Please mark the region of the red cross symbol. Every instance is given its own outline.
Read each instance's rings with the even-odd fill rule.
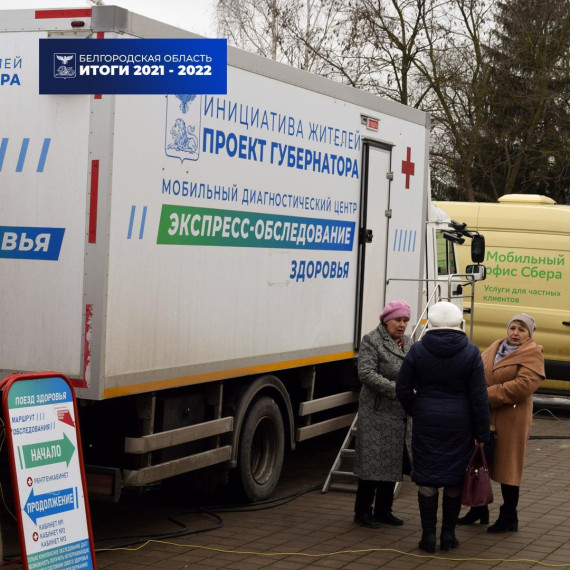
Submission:
[[[402,172],[406,177],[406,181],[405,188],[409,190],[410,180],[410,176],[413,176],[415,171],[415,163],[411,162],[411,147],[407,147],[407,157],[405,161],[402,161]]]

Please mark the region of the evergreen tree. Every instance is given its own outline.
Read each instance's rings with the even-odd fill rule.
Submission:
[[[506,193],[537,193],[547,195],[560,203],[566,203],[570,197],[570,2],[566,0],[506,0],[498,2],[496,42],[489,47],[488,54],[491,71],[487,96],[486,121],[480,135],[480,145],[473,173],[474,184],[492,200]]]

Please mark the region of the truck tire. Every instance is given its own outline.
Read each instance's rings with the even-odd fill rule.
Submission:
[[[255,502],[267,499],[272,495],[278,483],[283,463],[285,438],[283,419],[278,405],[271,397],[263,396],[256,400],[248,411],[241,432],[238,453],[238,466],[240,483],[245,495],[250,501]]]

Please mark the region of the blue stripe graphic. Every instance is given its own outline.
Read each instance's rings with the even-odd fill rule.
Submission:
[[[136,205],[132,205],[131,208],[127,237],[128,240],[132,239],[136,214]],[[145,229],[148,206],[143,206],[142,210],[140,230],[139,231],[138,239],[143,239]]]
[[[28,138],[24,138],[22,142],[22,144],[18,161],[16,169],[16,172],[22,172],[27,151],[29,144],[30,139]]]
[[[21,172],[23,171],[30,143],[30,138],[22,138],[22,140],[15,172]],[[46,162],[51,142],[51,138],[44,138],[37,166],[36,173],[44,172]],[[9,141],[9,138],[5,137],[0,140],[0,171],[2,171]]]
[[[134,223],[134,218],[135,216],[136,206],[132,204],[128,230],[127,237],[127,239],[130,240],[132,236],[132,232]]]
[[[413,252],[415,251],[417,235],[417,230],[409,230],[395,229],[394,234],[393,251],[404,252]]]
[[[143,239],[147,210],[147,206],[144,206],[142,215],[140,232],[139,235],[139,239]]]
[[[37,168],[37,172],[43,172],[49,148],[51,142],[51,138],[45,138],[44,141],[41,152]]]
[[[2,169],[3,163],[7,147],[8,142],[8,138],[3,138],[0,145],[0,172]]]

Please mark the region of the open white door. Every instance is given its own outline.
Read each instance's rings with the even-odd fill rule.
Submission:
[[[366,144],[365,149],[365,173],[362,204],[361,227],[365,230],[361,246],[361,289],[360,326],[357,332],[357,343],[362,336],[377,327],[379,320],[379,315],[384,305],[386,282],[387,221],[386,212],[389,207],[389,178],[391,154],[389,148]]]

